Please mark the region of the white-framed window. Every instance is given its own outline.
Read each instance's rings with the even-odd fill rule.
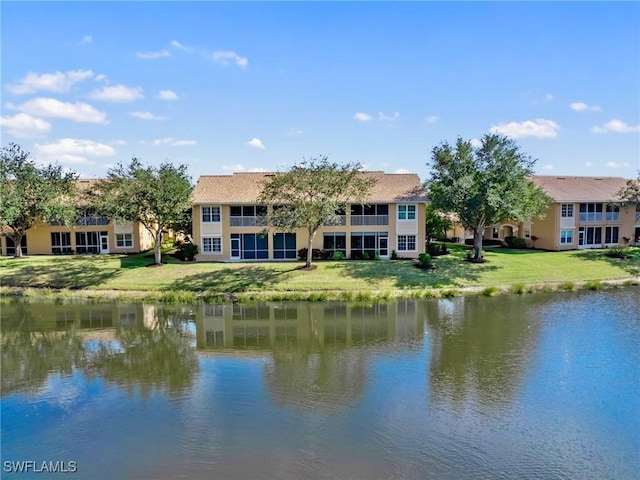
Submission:
[[[398,220],[416,220],[416,205],[398,205]]]
[[[416,235],[397,235],[397,251],[416,251]]]
[[[131,233],[121,233],[115,235],[116,239],[116,247],[121,248],[132,248],[133,246],[133,237]]]
[[[573,218],[574,216],[574,204],[570,204],[565,203],[561,204],[561,217],[566,218]]]
[[[492,238],[495,239],[499,239],[499,228],[497,227],[492,227]]]
[[[619,242],[619,227],[617,226],[607,226],[605,229],[605,244],[618,244]]]
[[[524,229],[524,238],[529,239],[531,237],[531,233],[530,229]]]
[[[571,229],[560,230],[560,244],[573,244],[573,230]]]
[[[202,254],[217,254],[222,253],[221,237],[202,237]]]
[[[609,222],[616,222],[620,220],[620,207],[616,205],[607,205],[606,210],[606,221]]]
[[[202,207],[202,222],[204,223],[221,222],[221,216],[220,207],[216,206],[211,207]]]
[[[582,222],[601,222],[603,218],[603,205],[594,203],[581,203],[579,207],[580,211],[579,220]]]

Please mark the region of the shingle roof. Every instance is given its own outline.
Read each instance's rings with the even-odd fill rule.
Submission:
[[[533,176],[532,179],[535,184],[544,189],[547,194],[557,202],[607,202],[615,199],[616,193],[625,186],[627,179],[620,177],[598,177],[576,176]]]
[[[206,175],[199,178],[192,196],[192,200],[194,204],[213,203],[248,203],[255,203],[262,189],[262,184],[275,173],[258,172],[260,173],[235,173],[231,175]],[[370,172],[361,172],[366,176],[378,180],[364,201],[369,203],[382,202],[392,203],[399,202],[426,202],[427,198],[419,178],[417,174],[391,174],[375,171]]]

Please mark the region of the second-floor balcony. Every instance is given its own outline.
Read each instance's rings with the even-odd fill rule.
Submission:
[[[230,216],[230,227],[254,227],[258,226],[260,227],[267,226],[266,218],[257,216]]]
[[[336,215],[332,220],[324,223],[325,226],[344,226],[347,224],[346,219],[346,215]]]
[[[351,215],[350,220],[352,226],[368,226],[389,225],[389,215]]]

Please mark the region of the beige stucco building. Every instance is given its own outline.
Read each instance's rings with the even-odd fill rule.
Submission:
[[[564,250],[594,248],[604,248],[616,245],[640,243],[640,215],[633,206],[626,209],[615,203],[616,195],[626,184],[627,179],[618,177],[557,176],[532,176],[533,182],[540,187],[553,199],[541,218],[534,218],[526,222],[507,222],[487,227],[484,238],[503,239],[510,235],[524,237],[530,247],[550,250]]]
[[[193,237],[199,248],[198,261],[283,260],[296,260],[298,250],[307,247],[308,237],[306,230],[300,229],[294,232],[279,232],[267,228],[262,217],[273,206],[256,204],[264,183],[272,173],[235,173],[231,175],[200,176],[193,193]],[[345,211],[340,213],[341,220],[339,225],[324,226],[313,239],[313,248],[322,251],[324,257],[328,258],[339,250],[348,258],[360,258],[366,253],[371,259],[377,254],[382,258],[389,258],[394,250],[401,257],[415,258],[424,251],[425,235],[425,215],[426,195],[418,176],[414,174],[389,174],[381,172],[362,172],[367,176],[377,180],[364,202],[349,203]]]

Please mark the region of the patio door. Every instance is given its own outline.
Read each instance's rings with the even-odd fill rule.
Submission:
[[[100,232],[100,253],[103,254],[109,253],[109,248],[108,233],[106,232]]]
[[[230,248],[231,252],[230,254],[230,258],[233,259],[240,259],[241,257],[241,247],[239,235],[235,234],[231,236],[230,243],[231,241]]]
[[[378,239],[378,250],[380,257],[387,257],[389,256],[388,247],[388,237],[386,236],[379,236]]]

